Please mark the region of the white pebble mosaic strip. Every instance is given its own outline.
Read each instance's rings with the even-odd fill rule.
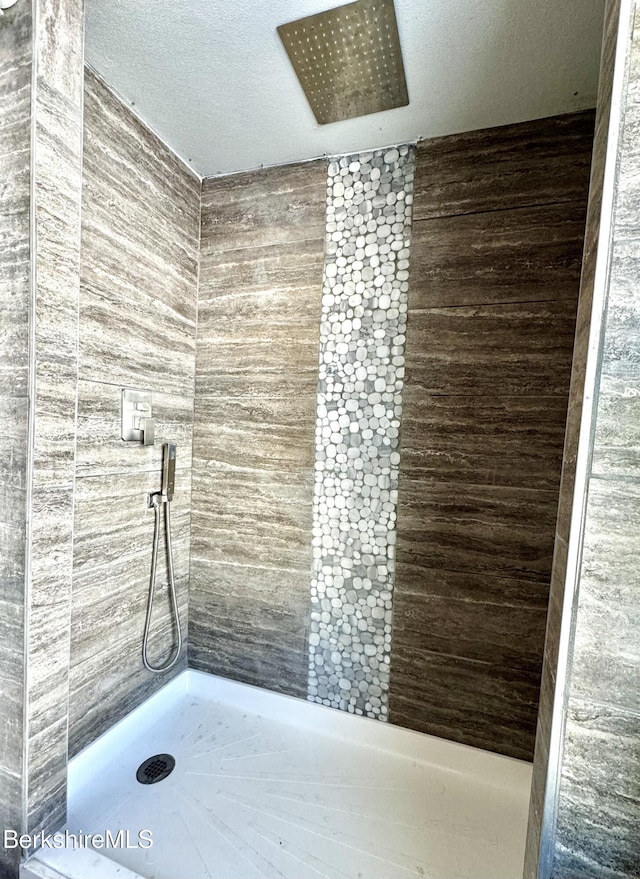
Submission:
[[[387,720],[400,430],[408,288],[409,256],[415,148],[406,145],[332,160],[328,168],[327,217],[316,435],[308,700],[378,719]]]

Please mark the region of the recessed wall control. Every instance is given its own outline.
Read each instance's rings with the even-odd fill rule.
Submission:
[[[152,408],[152,392],[130,389],[123,389],[121,407],[121,438],[127,442],[137,442],[146,445],[154,445],[155,433]]]

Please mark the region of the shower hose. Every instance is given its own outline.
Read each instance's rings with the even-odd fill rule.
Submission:
[[[152,499],[155,516],[155,522],[150,583],[143,642],[142,656],[144,665],[149,672],[160,673],[170,669],[177,663],[182,647],[182,641],[179,612],[177,601],[172,546],[170,506],[170,501],[158,493]],[[165,515],[165,532],[168,566],[169,590],[172,608],[177,634],[177,645],[173,657],[162,666],[153,666],[148,659],[148,644],[153,606],[157,572],[158,552],[161,524],[160,509],[164,505]]]

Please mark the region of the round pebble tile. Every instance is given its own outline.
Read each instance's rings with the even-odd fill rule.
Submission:
[[[383,720],[387,720],[396,512],[401,408],[408,282],[409,238],[414,169],[414,147],[405,146],[330,160],[328,167],[327,241],[322,305],[313,520],[312,612],[310,625],[308,698],[320,703]]]

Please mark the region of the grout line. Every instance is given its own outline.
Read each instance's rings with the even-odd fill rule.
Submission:
[[[414,138],[407,138],[397,142],[361,149],[354,149],[338,153],[326,152],[319,155],[298,160],[294,159],[283,162],[268,163],[244,169],[203,176],[203,183],[210,180],[219,180],[244,174],[248,174],[275,169],[292,167],[299,165],[323,162],[329,163],[342,158],[351,157],[355,158],[367,153],[388,151],[401,146],[417,147],[418,140]]]
[[[527,492],[539,494],[544,494],[557,495],[559,489],[555,488],[534,488],[518,485],[510,485],[491,483],[467,482],[463,480],[457,480],[435,479],[429,477],[413,476],[409,475],[406,472],[400,476],[401,481],[401,485],[414,485],[418,483],[432,487],[445,487],[449,488],[455,486],[479,491],[489,489],[498,491],[517,492]],[[506,525],[502,527],[512,527]]]
[[[421,314],[451,309],[460,309],[491,308],[510,307],[516,305],[527,306],[550,303],[576,305],[576,315],[577,313],[578,296],[574,297],[524,300],[511,300],[505,301],[451,304],[443,304],[427,305],[423,307],[410,306],[407,313],[408,317],[413,314]],[[413,292],[410,288],[409,295]]]
[[[527,611],[535,611],[547,614],[547,602],[540,604],[512,601],[483,600],[447,595],[447,599],[465,605],[479,605],[500,608],[512,608]],[[442,600],[445,596],[441,593],[412,588],[399,590],[403,597],[408,596],[438,600]],[[548,585],[541,581],[515,581],[530,586],[538,586],[548,592]],[[438,569],[420,568],[421,571],[426,571],[438,575],[442,573],[454,573],[447,571],[442,571]],[[510,578],[493,577],[487,577],[492,583],[496,581],[501,582]],[[404,626],[402,631],[413,631],[412,627]]]
[[[38,0],[31,0],[31,46],[30,145],[30,191],[29,242],[30,246],[29,263],[30,274],[29,283],[29,365],[28,370],[29,398],[26,476],[25,578],[23,632],[23,694],[22,795],[21,812],[22,832],[29,832],[29,744],[30,738],[29,681],[31,582],[31,545],[33,533],[33,508],[35,449],[36,381],[36,339],[37,267],[36,252],[37,248],[36,203],[36,165],[35,148],[37,132],[36,105],[37,86],[38,28]]]
[[[423,570],[435,573],[443,572],[447,574],[476,577],[480,576],[492,580],[509,581],[549,588],[549,580],[550,574],[544,574],[544,578],[536,579],[532,576],[534,572],[527,577],[518,576],[514,573],[507,572],[495,574],[489,574],[481,570],[474,570],[464,569],[423,567],[412,560],[411,556],[397,563],[405,567],[418,568]]]
[[[80,310],[82,286],[82,221],[84,165],[84,96],[85,17],[82,11],[81,36],[80,85],[80,164],[78,222],[78,289],[76,323],[76,382],[73,455],[74,465],[72,522],[71,539],[71,565],[69,591],[67,638],[67,663],[66,674],[67,682],[66,705],[66,754],[65,777],[65,821],[67,816],[67,792],[69,755],[70,721],[70,707],[71,693],[70,689],[72,646],[73,594],[74,579],[76,507],[77,497],[76,490],[78,462],[77,457],[78,444],[80,361]]]
[[[432,397],[457,399],[490,400],[498,401],[506,399],[511,400],[546,400],[565,401],[568,406],[568,394],[546,394],[525,392],[519,393],[515,393],[511,392],[505,395],[501,395],[494,392],[486,393],[474,393],[468,392],[453,393],[427,389],[423,389],[419,381],[410,380],[405,382],[403,392],[405,394],[409,391],[414,393],[418,392],[422,392],[423,396]]]
[[[190,468],[191,473],[189,501],[189,538],[187,558],[187,599],[185,619],[185,634],[184,644],[185,666],[189,669],[189,657],[190,649],[189,636],[191,577],[191,571],[193,544],[192,534],[194,515],[193,505],[196,461],[194,457],[194,446],[196,430],[196,395],[198,364],[198,346],[200,307],[200,281],[202,261],[202,239],[203,185],[201,179],[199,191],[197,270],[195,293],[195,302],[196,310],[194,341],[191,419],[191,435]]]
[[[414,223],[429,223],[469,216],[487,215],[529,210],[537,208],[541,208],[557,207],[569,205],[582,205],[586,215],[587,203],[587,199],[574,196],[569,198],[550,201],[523,203],[506,206],[489,208],[474,210],[460,210],[455,212],[414,217]]]
[[[307,236],[301,238],[289,239],[288,237],[286,241],[257,244],[242,245],[231,248],[212,246],[210,250],[207,248],[204,252],[205,256],[210,257],[216,254],[225,254],[248,251],[271,250],[285,248],[291,245],[295,245],[308,242],[319,243],[324,249],[325,239],[324,231],[321,235]],[[220,261],[217,262],[216,267],[220,265]]]

